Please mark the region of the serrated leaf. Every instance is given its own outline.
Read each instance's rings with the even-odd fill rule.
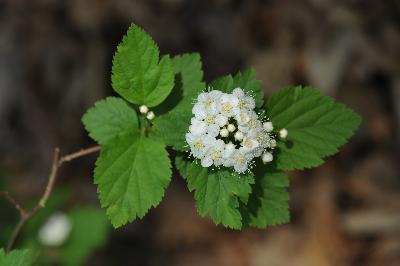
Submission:
[[[239,72],[234,76],[228,75],[222,77],[215,80],[210,83],[210,86],[214,89],[222,91],[227,93],[231,93],[235,88],[239,87],[243,89],[246,93],[254,97],[257,107],[261,107],[264,103],[263,96],[264,98],[264,93],[261,87],[261,81],[256,79],[255,70],[251,69],[246,69],[243,73]]]
[[[289,180],[287,175],[283,172],[267,168],[266,172],[262,173],[255,173],[258,177],[255,184],[252,187],[253,192],[250,197],[247,205],[242,210],[243,217],[246,217],[246,225],[261,228],[265,228],[268,226],[281,224],[289,222],[290,218],[288,201],[289,199],[289,194],[286,190],[289,185]]]
[[[225,227],[236,229],[242,228],[242,218],[239,209],[239,201],[246,203],[251,192],[251,188],[250,184],[254,183],[254,179],[251,174],[239,175],[226,169],[217,169],[213,170],[202,167],[194,162],[189,162],[180,157],[176,157],[176,165],[182,176],[184,176],[187,182],[189,190],[195,192],[196,207],[201,217],[209,214],[213,222],[216,224],[222,223]]]
[[[128,105],[123,99],[116,97],[107,97],[106,99],[96,102],[94,107],[89,109],[82,118],[82,121],[91,138],[100,144],[104,144],[111,139],[120,134],[136,131],[138,127],[138,119],[135,110],[128,106]]]
[[[70,266],[82,265],[93,252],[105,244],[107,237],[109,224],[105,215],[104,211],[96,208],[88,207],[76,208],[71,211],[70,216],[72,223],[72,227],[71,234],[62,251],[63,259],[63,265]]]
[[[28,266],[32,265],[33,261],[33,257],[31,252],[28,250],[13,250],[7,254],[5,252],[3,249],[0,249],[0,265],[3,266]]]
[[[285,142],[278,142],[278,152],[276,156],[278,168],[283,170],[300,169],[315,167],[323,163],[323,158],[331,155],[337,152],[339,146],[343,145],[358,127],[361,121],[360,117],[350,109],[341,104],[336,103],[334,99],[321,95],[320,91],[312,88],[293,87],[274,92],[268,101],[267,114],[273,123],[275,129],[286,128],[289,133]]]
[[[150,36],[138,26],[132,25],[128,30],[122,41],[118,46],[113,59],[112,74],[112,86],[115,91],[128,101],[140,105],[144,104],[150,107],[156,106],[162,102],[169,94],[173,88],[174,80],[173,70],[169,56],[163,56],[159,63],[159,49]]]
[[[157,117],[154,121],[153,134],[164,141],[167,145],[171,146],[178,151],[185,151],[188,149],[185,141],[185,134],[188,130],[192,113],[191,111],[193,102],[199,93],[204,90],[205,86],[203,80],[203,72],[201,66],[200,56],[197,54],[186,54],[174,57],[172,60],[175,73],[179,82],[176,82],[174,90],[181,91],[182,98],[173,110],[163,115]]]
[[[101,206],[107,209],[107,215],[110,219],[114,227],[119,227],[138,218],[142,218],[150,208],[158,205],[164,194],[165,189],[170,182],[171,174],[171,166],[169,157],[164,144],[141,135],[133,134],[119,135],[102,147],[100,156],[96,162],[95,175],[94,173],[95,182],[98,186],[98,191],[100,198]]]

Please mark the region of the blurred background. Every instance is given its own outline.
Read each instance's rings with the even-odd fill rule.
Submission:
[[[286,85],[301,84],[317,87],[346,104],[363,116],[363,123],[355,136],[321,167],[311,170],[290,173],[291,223],[262,230],[230,231],[198,216],[194,207],[194,199],[179,176],[175,176],[162,203],[144,218],[117,230],[112,230],[100,209],[92,176],[96,155],[91,155],[64,165],[60,171],[55,190],[46,209],[42,210],[25,228],[16,247],[21,248],[30,246],[40,254],[38,265],[186,265],[273,266],[400,265],[400,45],[400,1],[346,0],[259,1],[219,0],[118,0],[0,0],[0,190],[7,190],[27,206],[35,202],[42,193],[46,183],[54,147],[59,146],[64,154],[94,145],[86,134],[80,121],[82,114],[97,100],[113,94],[110,84],[111,59],[116,47],[132,21],[141,26],[156,40],[162,53],[174,54],[197,51],[201,54],[206,81],[253,65],[267,95]],[[51,214],[60,211],[67,214],[74,223],[70,239],[62,247],[48,248],[37,242],[37,231]],[[0,199],[0,247],[4,245],[19,215],[4,199]]]

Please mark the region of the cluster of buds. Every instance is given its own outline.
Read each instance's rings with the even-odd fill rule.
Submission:
[[[145,117],[149,120],[150,120],[154,119],[155,115],[153,111],[149,111],[149,108],[145,105],[141,105],[139,108],[140,113],[147,116]]]

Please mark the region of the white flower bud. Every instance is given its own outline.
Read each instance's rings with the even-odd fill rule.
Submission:
[[[272,122],[267,121],[269,122],[264,122],[263,124],[263,128],[268,132],[272,132],[274,128],[273,129],[273,125]]]
[[[228,124],[227,129],[229,132],[234,132],[236,129],[236,127],[232,124]]]
[[[285,139],[287,137],[288,133],[287,129],[284,128],[280,130],[279,133],[281,139]]]
[[[140,113],[145,114],[149,111],[148,107],[145,105],[141,105],[139,108]]]
[[[154,119],[155,115],[153,111],[151,111],[147,113],[146,117],[149,121],[150,120]]]
[[[220,133],[221,137],[227,137],[229,135],[229,131],[225,128],[224,128],[220,130]]]
[[[241,131],[237,131],[234,136],[235,140],[239,141],[243,140],[244,136],[242,132]]]
[[[262,160],[264,164],[272,161],[273,159],[273,155],[269,152],[265,152],[262,156]]]
[[[63,244],[67,239],[70,233],[72,227],[71,222],[68,216],[62,213],[55,213],[50,217],[40,229],[38,234],[38,238],[40,242],[44,245],[51,246],[59,246]]]

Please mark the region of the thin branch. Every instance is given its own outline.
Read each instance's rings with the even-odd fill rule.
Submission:
[[[59,148],[54,149],[53,161],[51,167],[51,169],[46,187],[42,196],[35,206],[29,211],[25,210],[17,200],[10,195],[8,191],[1,191],[0,194],[10,202],[16,209],[20,214],[20,219],[13,231],[13,232],[9,241],[6,248],[6,252],[10,251],[14,245],[23,227],[30,218],[37,213],[40,209],[45,207],[47,201],[52,192],[55,182],[59,167],[65,162],[68,162],[92,153],[96,152],[100,150],[100,146],[96,146],[85,149],[60,157],[60,152]]]
[[[59,167],[62,163],[71,161],[75,159],[86,155],[92,153],[96,152],[100,150],[100,146],[96,146],[89,148],[85,149],[81,149],[80,151],[67,155],[63,156],[59,161]]]
[[[26,214],[26,210],[12,197],[8,191],[0,191],[0,195],[2,196],[10,202],[17,210],[20,214],[21,216],[25,214]]]

